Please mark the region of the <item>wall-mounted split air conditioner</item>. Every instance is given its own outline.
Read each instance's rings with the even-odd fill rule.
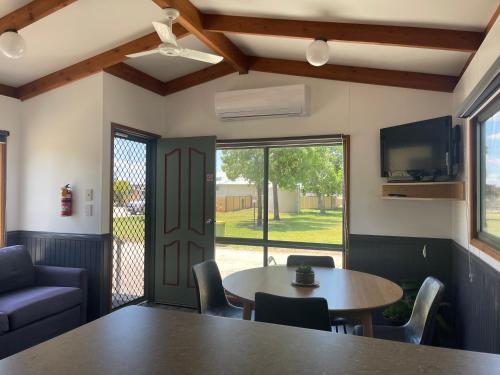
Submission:
[[[303,84],[286,86],[221,92],[215,94],[215,110],[216,116],[222,120],[237,120],[275,117],[296,116],[306,116],[309,112],[309,102],[307,86]]]

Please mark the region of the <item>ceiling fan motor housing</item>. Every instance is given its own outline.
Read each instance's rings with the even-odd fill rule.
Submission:
[[[179,55],[180,49],[179,47],[173,44],[169,43],[163,43],[158,46],[159,53],[163,55],[171,56],[175,56]]]

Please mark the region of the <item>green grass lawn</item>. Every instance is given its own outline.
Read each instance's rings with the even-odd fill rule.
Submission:
[[[311,209],[303,209],[300,214],[280,213],[281,221],[273,221],[273,216],[272,211],[269,215],[269,239],[272,240],[338,244],[342,243],[342,210],[328,210],[326,215],[320,215],[319,210]],[[229,212],[217,212],[216,217],[218,224],[224,221],[225,225],[224,237],[229,237],[252,238],[262,238],[262,227],[255,227],[253,220],[253,209],[246,209],[244,210]]]
[[[273,215],[269,214],[269,240],[337,244],[342,244],[342,210],[328,210],[326,215],[320,215],[319,210],[311,209],[303,209],[300,214],[280,213],[281,221],[272,221]],[[217,223],[225,222],[225,237],[254,238],[262,238],[262,227],[255,227],[253,221],[253,209],[248,209],[232,212],[216,212]],[[144,238],[144,215],[139,215],[124,217],[113,218],[113,235],[127,241],[142,242]]]
[[[145,224],[144,219],[144,215],[132,215],[134,216],[120,217],[113,218],[113,235],[127,241],[138,242],[142,242],[144,239]]]
[[[500,212],[498,211],[493,211],[487,210],[486,213],[486,226],[485,230],[489,233],[494,235],[500,237]]]

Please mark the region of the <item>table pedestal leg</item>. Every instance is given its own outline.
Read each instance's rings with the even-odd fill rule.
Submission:
[[[251,320],[252,306],[250,302],[245,301],[244,303],[243,301],[243,320]]]
[[[359,318],[363,327],[363,336],[368,337],[373,337],[373,333],[372,316],[371,311],[367,311],[359,314]]]

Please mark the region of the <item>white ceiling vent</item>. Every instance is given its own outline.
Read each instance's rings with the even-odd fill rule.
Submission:
[[[303,84],[286,86],[221,92],[215,94],[215,110],[216,116],[222,120],[235,120],[292,116],[304,116],[308,115],[308,106],[309,102],[307,86]]]

